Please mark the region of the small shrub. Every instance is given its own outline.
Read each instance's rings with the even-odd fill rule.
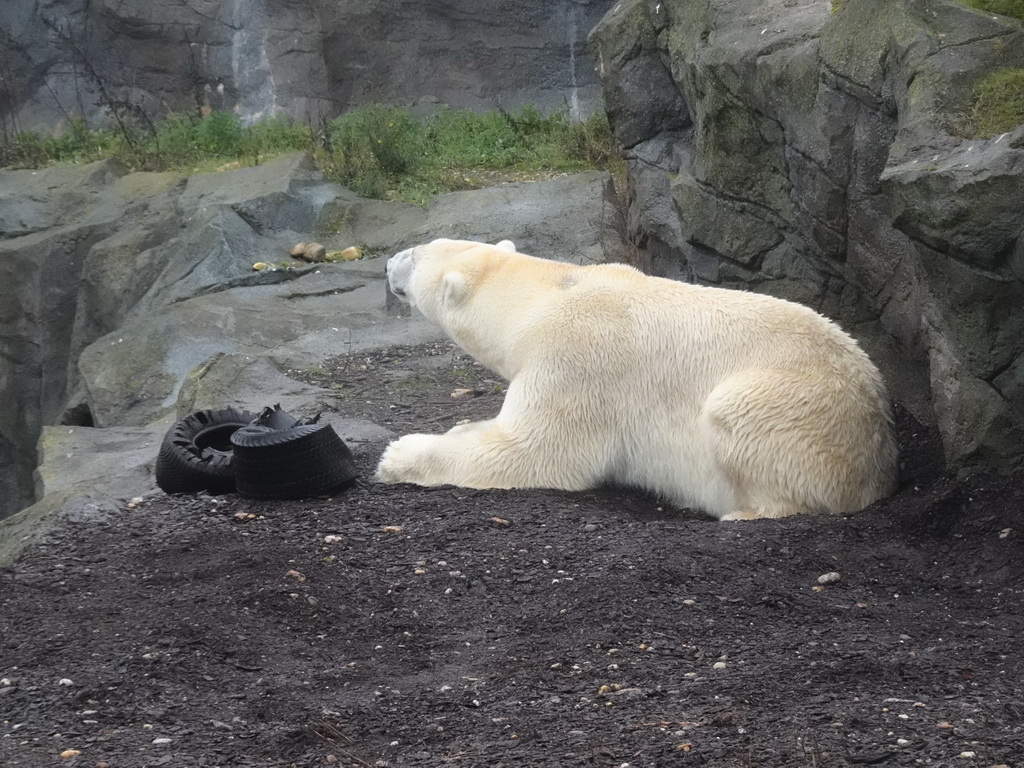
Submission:
[[[181,158],[185,163],[199,155],[199,148],[196,134],[197,118],[191,115],[183,113],[171,113],[158,123],[153,149],[169,157]]]
[[[289,152],[310,147],[313,142],[313,133],[309,126],[285,115],[280,115],[252,125],[247,128],[249,150],[260,155],[271,155]]]
[[[979,84],[976,90],[976,100],[972,115],[976,137],[985,138],[1012,130],[1024,122],[1024,69],[1008,69],[992,73]]]
[[[41,137],[37,135],[24,133],[19,136],[19,142],[26,147],[32,147],[36,153],[40,153],[47,159],[42,163],[53,162],[89,162],[114,155],[119,145],[113,132],[104,130],[90,130],[83,118],[72,117],[62,134],[56,137]]]
[[[0,143],[0,167],[23,168],[32,168],[44,166],[49,162],[49,157],[39,137],[31,133],[22,133],[13,139]]]
[[[204,116],[182,113],[170,113],[156,125],[156,135],[145,145],[150,167],[185,168],[207,163],[222,163],[227,160],[249,161],[286,152],[310,149],[312,144],[312,134],[309,128],[289,117],[280,116],[249,126],[243,126],[238,116],[231,112],[214,112]]]
[[[245,133],[238,116],[232,112],[213,112],[201,120],[196,127],[195,134],[198,148],[203,154],[221,157],[234,156],[241,154],[248,148],[244,146]]]
[[[466,110],[443,109],[426,123],[426,142],[429,154],[437,165],[444,167],[478,167],[485,166],[495,168],[507,167],[515,162],[515,155],[518,138],[510,123],[497,111],[481,114]]]
[[[344,177],[355,179],[361,176],[378,176],[383,179],[396,178],[414,171],[422,154],[422,128],[405,109],[380,105],[371,105],[350,112],[332,121],[330,128],[331,145],[339,157],[340,168]]]
[[[566,155],[591,166],[606,168],[618,161],[619,157],[611,127],[604,112],[597,112],[584,121],[570,126],[566,151]]]

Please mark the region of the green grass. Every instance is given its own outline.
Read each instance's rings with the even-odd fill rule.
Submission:
[[[309,150],[326,176],[367,197],[403,200],[421,204],[437,193],[483,186],[507,178],[536,178],[559,172],[596,168],[618,169],[621,163],[606,118],[602,113],[582,123],[571,123],[563,113],[544,115],[530,106],[513,113],[501,111],[477,114],[470,111],[445,109],[429,119],[415,119],[407,110],[383,105],[368,105],[337,118],[316,133],[308,126],[283,116],[246,127],[233,112],[216,112],[203,116],[173,113],[155,124],[124,123],[117,129],[90,130],[83,120],[75,118],[58,138],[25,133],[0,144],[0,165],[11,167],[37,167],[60,163],[84,163],[115,156],[131,170],[194,172],[209,171],[229,164],[252,165],[281,153]]]
[[[81,118],[73,118],[64,132],[55,138],[24,132],[0,147],[0,160],[5,166],[32,167],[64,163],[83,163],[114,157],[133,170],[173,170],[190,172],[211,169],[217,165],[237,161],[241,164],[252,164],[260,158],[308,148],[313,140],[309,128],[288,118],[277,118],[249,127],[244,126],[233,112],[215,112],[203,117],[173,112],[158,123],[142,126],[133,122],[124,122],[124,129],[90,129]]]
[[[980,138],[986,138],[1010,131],[1024,123],[1024,69],[1008,69],[995,72],[986,77],[976,88],[976,100],[972,115],[973,134]]]
[[[429,119],[416,120],[405,109],[372,104],[339,117],[330,124],[329,149],[318,154],[325,174],[367,197],[398,199],[421,204],[437,193],[480,187],[503,178],[530,178],[554,172],[613,167],[619,161],[610,129],[603,113],[581,123],[572,123],[561,113],[545,116],[530,106],[513,113],[498,111],[478,114],[471,111],[445,109]]]
[[[980,10],[1015,18],[1024,22],[1024,0],[960,0],[967,6]]]

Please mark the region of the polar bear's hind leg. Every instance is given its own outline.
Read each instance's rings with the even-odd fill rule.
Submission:
[[[871,397],[849,391],[866,384],[807,373],[775,370],[754,370],[735,375],[715,388],[705,403],[701,417],[715,462],[733,487],[738,504],[735,509],[714,511],[722,519],[733,520],[782,517],[807,512],[839,514],[858,510],[888,492],[885,465],[887,452],[884,405],[871,403]]]

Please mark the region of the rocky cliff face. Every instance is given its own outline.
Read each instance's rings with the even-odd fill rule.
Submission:
[[[302,154],[277,158],[257,167],[187,177],[169,173],[127,173],[115,162],[0,173],[0,285],[0,519],[56,491],[74,477],[86,484],[99,473],[106,483],[122,469],[97,470],[98,452],[129,470],[127,487],[151,478],[151,467],[118,452],[129,447],[152,461],[168,422],[193,410],[228,405],[255,410],[277,402],[297,413],[323,411],[331,393],[314,392],[285,375],[288,370],[319,365],[325,358],[392,343],[434,340],[441,332],[424,320],[388,314],[384,285],[385,255],[440,236],[489,241],[512,238],[522,250],[583,263],[616,259],[626,250],[610,176],[597,172],[570,175],[544,182],[512,184],[439,196],[427,207],[364,199],[322,178]],[[254,272],[253,262],[281,263],[294,243],[315,238],[333,249],[359,244],[376,257],[350,262]],[[36,472],[41,458],[60,470]],[[101,437],[109,428],[137,430]]]
[[[591,40],[615,133],[627,150],[631,195],[629,212],[631,235],[647,249],[654,270],[690,280],[767,292],[806,303],[833,317],[859,337],[884,368],[895,396],[941,429],[948,461],[954,466],[1020,467],[1024,453],[1024,189],[1024,128],[986,140],[957,137],[976,84],[992,70],[1024,66],[1024,33],[1018,21],[972,10],[950,0],[882,0],[842,3],[835,14],[824,0],[622,0],[592,33]]]
[[[300,118],[331,117],[351,106],[370,101],[494,109],[499,104],[510,107],[530,102],[549,109],[566,107],[580,113],[594,109],[600,90],[585,44],[586,35],[611,5],[611,0],[450,0],[441,4],[409,0],[189,0],[6,0],[0,26],[0,114],[9,126],[28,129],[55,125],[71,114],[101,115],[112,103],[152,115],[167,109],[233,109],[250,119],[282,111]]]

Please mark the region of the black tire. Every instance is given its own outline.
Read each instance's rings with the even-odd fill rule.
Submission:
[[[240,429],[248,425],[257,417],[253,414],[231,408],[215,410],[205,410],[194,413],[176,422],[166,434],[157,457],[155,472],[157,485],[168,494],[207,491],[214,494],[234,492],[236,484],[231,436]]]
[[[358,475],[351,452],[329,424],[297,424],[290,429],[276,430],[258,424],[236,431],[231,437],[237,491],[241,494],[256,499],[292,499],[332,494],[354,479]]]
[[[271,431],[281,431],[293,428],[304,423],[315,423],[321,418],[319,414],[311,420],[307,422],[303,422],[293,416],[281,408],[280,404],[277,404],[272,407],[267,407],[262,410],[253,424],[267,428]]]

